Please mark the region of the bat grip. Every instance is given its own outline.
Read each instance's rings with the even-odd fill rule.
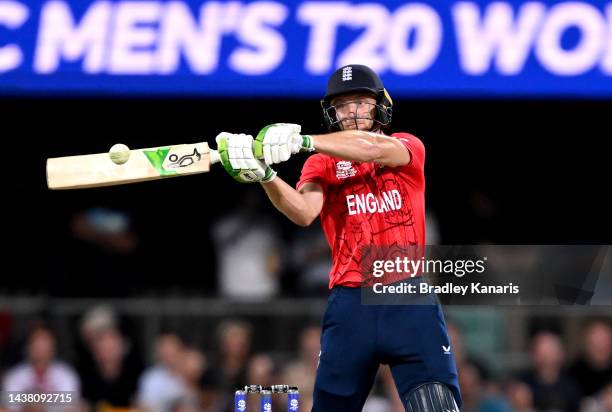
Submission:
[[[220,160],[219,154],[217,150],[210,149],[209,154],[210,160],[210,164],[218,163]]]

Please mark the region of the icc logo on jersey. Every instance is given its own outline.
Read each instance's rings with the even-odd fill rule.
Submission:
[[[352,163],[349,161],[339,161],[336,165],[336,177],[339,179],[343,179],[351,177],[356,175],[357,171],[353,168]]]

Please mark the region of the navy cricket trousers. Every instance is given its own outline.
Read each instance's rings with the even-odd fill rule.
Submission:
[[[441,307],[435,295],[425,296],[426,304],[386,305],[365,305],[361,303],[361,288],[337,287],[332,289],[322,323],[321,350],[320,360],[315,383],[313,412],[356,412],[361,411],[375,379],[379,364],[389,364],[399,394],[404,404],[411,390],[422,383],[439,382],[446,384],[452,391],[459,407],[461,403],[456,367]]]

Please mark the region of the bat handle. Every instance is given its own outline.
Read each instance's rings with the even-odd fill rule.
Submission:
[[[210,149],[209,154],[210,160],[210,164],[218,163],[220,160],[219,154],[217,150]]]

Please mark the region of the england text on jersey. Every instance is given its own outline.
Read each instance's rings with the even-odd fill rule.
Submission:
[[[366,213],[385,213],[391,211],[399,210],[402,205],[402,199],[399,190],[393,190],[381,192],[380,196],[376,197],[373,193],[361,194],[355,194],[347,195],[346,198],[348,214],[351,215]]]

